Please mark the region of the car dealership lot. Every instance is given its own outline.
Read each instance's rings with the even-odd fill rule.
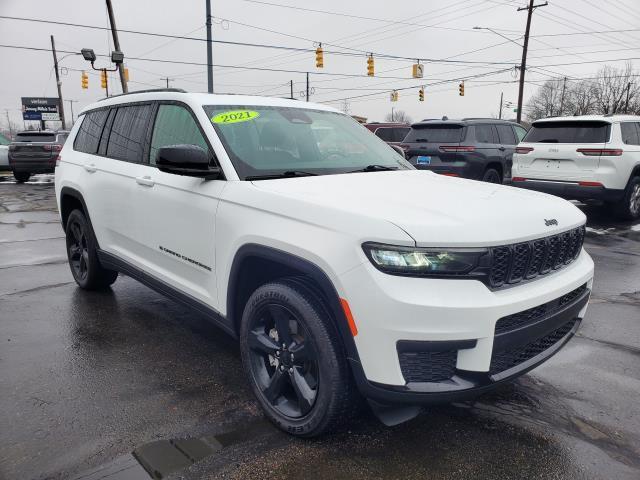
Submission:
[[[0,339],[3,345],[0,351],[0,445],[0,478],[104,478],[146,478],[138,460],[171,478],[425,478],[588,478],[637,478],[640,474],[640,418],[636,404],[640,389],[640,224],[611,223],[601,208],[584,207],[589,219],[586,247],[596,263],[596,279],[590,308],[577,337],[551,360],[519,380],[473,402],[431,408],[411,422],[388,429],[367,413],[353,423],[349,432],[310,441],[292,439],[265,423],[243,375],[238,346],[199,315],[127,278],[120,278],[109,292],[83,292],[75,286],[66,261],[63,233],[55,209],[52,176],[37,176],[28,184],[16,185],[9,175],[0,178]],[[190,439],[193,447],[180,449],[180,439]]]

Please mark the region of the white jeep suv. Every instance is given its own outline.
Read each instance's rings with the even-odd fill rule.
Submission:
[[[299,436],[312,436],[344,425],[364,395],[387,424],[415,415],[415,405],[469,398],[525,373],[556,353],[575,333],[585,313],[593,278],[593,262],[583,248],[585,216],[569,202],[549,195],[419,171],[349,116],[323,105],[273,98],[185,93],[180,91],[151,91],[108,98],[84,109],[61,153],[56,171],[56,191],[72,274],[83,289],[106,288],[116,280],[118,271],[198,310],[228,334],[239,339],[243,364],[253,391],[269,419],[284,430]]]
[[[640,218],[640,116],[623,115],[601,116],[603,115],[552,118],[536,121],[517,148],[513,158],[512,181],[515,186],[554,194],[567,199],[588,200],[600,200],[608,204],[619,218],[629,220]]]

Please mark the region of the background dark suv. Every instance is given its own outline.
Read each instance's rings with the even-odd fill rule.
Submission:
[[[441,174],[456,176],[496,183],[500,183],[511,178],[512,157],[517,143],[526,135],[526,130],[518,124],[502,120],[469,118],[460,120],[427,120],[413,124],[410,131],[401,145],[408,160],[419,169],[428,169]]]
[[[25,131],[17,134],[14,141],[10,144],[8,155],[9,164],[14,176],[18,182],[26,182],[32,174],[47,173],[54,173],[56,161],[69,132],[65,131],[52,132],[50,131]]]

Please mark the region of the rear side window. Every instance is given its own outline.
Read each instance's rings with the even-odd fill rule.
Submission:
[[[525,142],[544,143],[603,143],[607,142],[609,138],[610,126],[609,122],[593,121],[562,121],[560,122],[543,122],[535,123],[529,131],[524,140]]]
[[[410,130],[410,128],[397,127],[393,129],[393,141],[396,142],[402,142],[407,135]]]
[[[479,143],[486,143],[488,144],[497,143],[497,139],[494,136],[494,130],[492,125],[476,125],[475,128],[476,141]]]
[[[640,145],[640,123],[636,122],[624,122],[620,124],[621,130],[622,140],[624,144],[633,145]]]
[[[108,114],[108,110],[100,110],[85,114],[75,139],[74,144],[74,150],[90,154],[96,154],[104,124]]]
[[[209,147],[202,133],[192,115],[186,108],[176,105],[160,105],[158,111],[154,125],[149,158],[150,164],[155,165],[155,162],[158,149],[162,147],[181,144],[193,145],[201,147],[211,155]]]
[[[118,108],[112,125],[107,148],[107,156],[111,158],[140,164],[143,160],[143,155],[149,119],[152,109],[152,105],[132,105]]]
[[[386,142],[389,142],[394,141],[393,138],[393,129],[391,128],[387,128],[381,127],[383,128],[379,128],[375,131],[375,135],[381,139]]]
[[[506,145],[516,145],[517,141],[512,128],[510,125],[496,125],[497,130],[499,138],[501,144]]]
[[[462,141],[464,137],[464,125],[440,125],[433,125],[412,127],[404,140],[407,143],[456,143]]]

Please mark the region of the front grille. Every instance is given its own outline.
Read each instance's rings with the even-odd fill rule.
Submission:
[[[490,248],[492,258],[489,280],[491,288],[498,288],[506,284],[513,284],[540,276],[561,268],[573,262],[580,253],[584,239],[585,230],[584,226],[560,234],[532,241],[509,245]]]
[[[494,375],[514,367],[536,356],[550,348],[565,337],[569,333],[579,319],[572,319],[554,331],[530,343],[513,348],[501,351],[494,351],[491,362],[490,370],[489,374]]]
[[[565,305],[572,302],[583,294],[587,288],[586,284],[583,285],[564,295],[554,300],[538,306],[501,318],[497,322],[495,328],[495,335],[509,332],[534,323],[546,316],[552,314]]]
[[[408,352],[399,352],[399,360],[402,373],[406,382],[437,382],[449,379],[454,375],[455,371],[457,356],[457,350],[451,350],[449,351],[430,351]]]

